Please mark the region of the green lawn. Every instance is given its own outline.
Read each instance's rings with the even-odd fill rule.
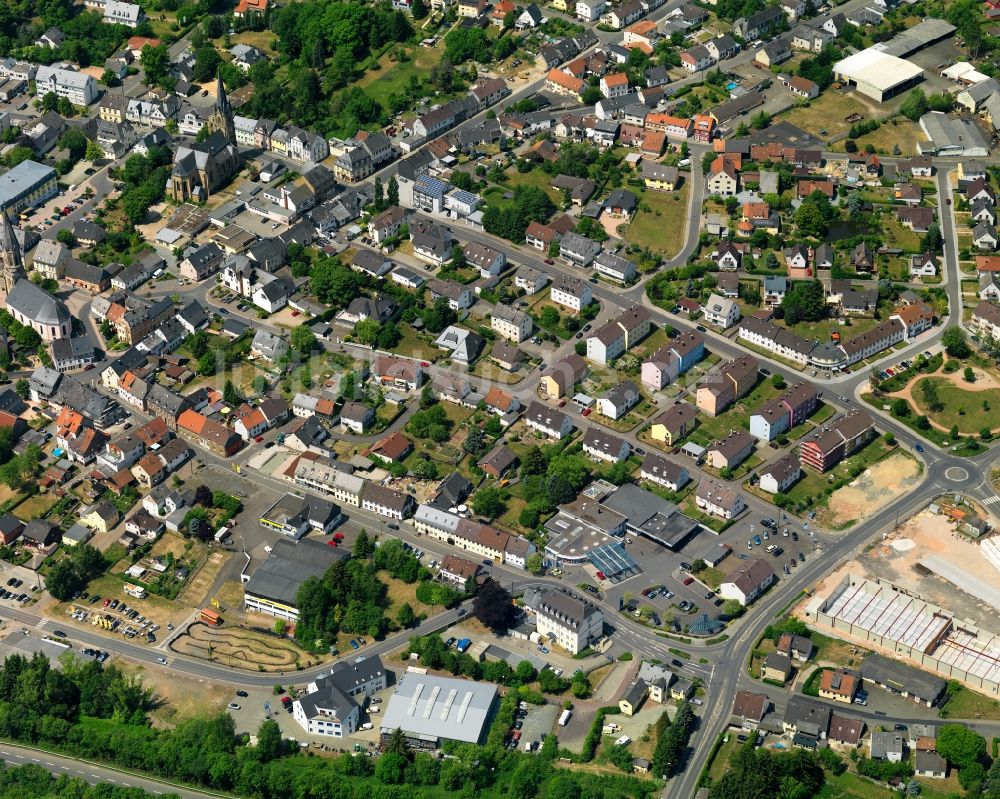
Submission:
[[[887,787],[864,778],[853,772],[848,771],[839,776],[835,776],[827,772],[825,785],[816,796],[816,799],[896,799],[899,795],[898,791],[894,791]],[[954,794],[937,790],[930,780],[919,781],[922,787],[920,796],[926,799],[948,799]]]
[[[636,213],[625,234],[626,240],[633,244],[661,253],[669,258],[675,256],[684,244],[688,218],[688,200],[690,188],[685,180],[679,191],[673,192],[639,191],[640,210]]]
[[[890,247],[898,247],[909,253],[915,253],[920,251],[921,236],[903,225],[895,216],[891,208],[886,207],[883,211],[880,222],[885,246]]]
[[[786,434],[790,440],[795,441],[804,436],[830,419],[836,413],[835,409],[831,406],[821,402],[816,411],[806,420],[789,430]]]
[[[1000,720],[1000,702],[960,685],[957,692],[950,696],[941,713],[943,717],[958,718],[977,718],[987,720]]]
[[[946,378],[933,376],[919,379],[914,389],[913,394],[921,414],[927,414],[929,418],[948,429],[957,424],[960,432],[976,434],[984,427],[997,428],[997,413],[1000,408],[1000,389],[988,389],[980,391],[968,391],[954,384]],[[944,409],[936,413],[928,413],[919,387],[924,380],[929,380],[936,386],[937,392]]]
[[[849,324],[840,324],[840,320],[835,318],[819,320],[814,322],[804,321],[789,327],[793,332],[800,336],[809,340],[818,340],[821,344],[831,341],[831,332],[836,331],[845,340],[859,335],[876,326],[879,322],[873,318],[865,317],[852,317]]]
[[[444,351],[437,348],[424,337],[407,324],[399,325],[401,336],[399,344],[394,348],[395,352],[401,355],[433,362],[439,359],[444,355]]]
[[[505,188],[512,190],[518,186],[533,186],[541,189],[546,192],[556,205],[562,207],[562,192],[554,188],[551,184],[552,178],[542,170],[537,168],[525,173],[518,172],[516,168],[512,168],[507,171],[508,179]]]
[[[746,396],[733,405],[724,413],[714,418],[699,414],[697,427],[685,440],[706,446],[727,435],[730,431],[740,429],[749,429],[749,418],[762,404],[781,394],[784,390],[775,388],[769,379],[764,379]]]
[[[879,436],[859,451],[847,458],[825,473],[820,474],[809,468],[803,469],[803,477],[786,493],[794,503],[804,502],[808,498],[818,499],[828,487],[842,479],[849,478],[856,467],[867,468],[897,449],[888,445]]]
[[[412,76],[422,80],[429,78],[432,69],[441,60],[444,50],[443,38],[435,48],[411,46],[396,47],[381,56],[377,63],[379,68],[371,68],[357,81],[353,84],[364,89],[368,95],[375,99],[385,107],[390,107],[389,98],[394,94],[405,94]],[[392,61],[392,54],[398,51],[405,53],[408,59],[404,61]]]

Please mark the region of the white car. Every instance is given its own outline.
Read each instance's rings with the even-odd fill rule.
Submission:
[[[158,657],[156,662],[162,665],[167,665],[167,661],[166,658],[162,657]]]

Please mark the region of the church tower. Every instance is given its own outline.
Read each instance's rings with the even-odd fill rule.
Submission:
[[[213,113],[205,123],[209,133],[221,132],[229,144],[235,145],[236,143],[233,109],[226,93],[220,73],[217,77],[216,96],[216,101]]]
[[[0,210],[0,214],[3,218],[0,230],[0,290],[5,296],[9,294],[18,280],[25,277],[25,272],[21,247],[17,239],[8,212]]]

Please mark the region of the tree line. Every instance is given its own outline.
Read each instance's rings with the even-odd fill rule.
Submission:
[[[587,775],[585,779],[554,768],[558,752],[554,736],[548,737],[537,755],[508,750],[503,744],[517,704],[514,692],[504,698],[484,745],[446,742],[447,759],[411,751],[401,734],[390,738],[384,754],[376,760],[344,753],[330,760],[302,753],[296,743],[283,741],[275,721],[265,721],[257,731],[256,745],[250,747],[247,733],[237,734],[232,717],[225,713],[183,721],[172,728],[152,728],[146,714],[154,697],[136,681],[91,660],[81,662],[69,655],[63,658],[61,672],[39,654],[29,660],[21,656],[8,657],[0,671],[0,737],[189,784],[246,797],[276,799],[430,799],[449,792],[466,799],[580,799],[647,799],[659,783],[625,776]],[[83,786],[62,780],[46,796],[118,799],[111,786],[103,786],[87,795]],[[32,799],[34,789],[9,783],[8,772],[0,767],[0,799]],[[27,773],[37,786],[54,785],[37,771]],[[134,799],[142,795],[134,792],[122,795]]]

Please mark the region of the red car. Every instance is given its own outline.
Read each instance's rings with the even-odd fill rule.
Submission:
[[[421,361],[420,363],[421,367],[425,368],[429,368],[431,364],[430,363],[425,361]]]
[[[253,440],[257,443],[259,443],[263,441],[263,436],[258,436]]]
[[[332,540],[326,541],[329,546],[335,547],[339,546],[337,541],[330,539]]]
[[[281,697],[281,704],[286,705],[291,704],[292,700],[289,696],[286,695]]]
[[[586,408],[582,413],[583,416],[586,417],[590,415],[592,409],[590,408]]]
[[[545,260],[544,258],[544,263],[549,264],[547,265],[552,265],[554,264],[554,260],[550,258],[546,258]]]
[[[691,585],[694,581],[694,578],[689,576],[683,580],[683,584],[687,586],[687,585]]]
[[[596,574],[597,579],[602,580],[602,581],[607,579],[605,574],[601,571],[597,571]]]
[[[341,541],[345,538],[343,534],[338,532],[333,535],[333,539],[337,541]]]

